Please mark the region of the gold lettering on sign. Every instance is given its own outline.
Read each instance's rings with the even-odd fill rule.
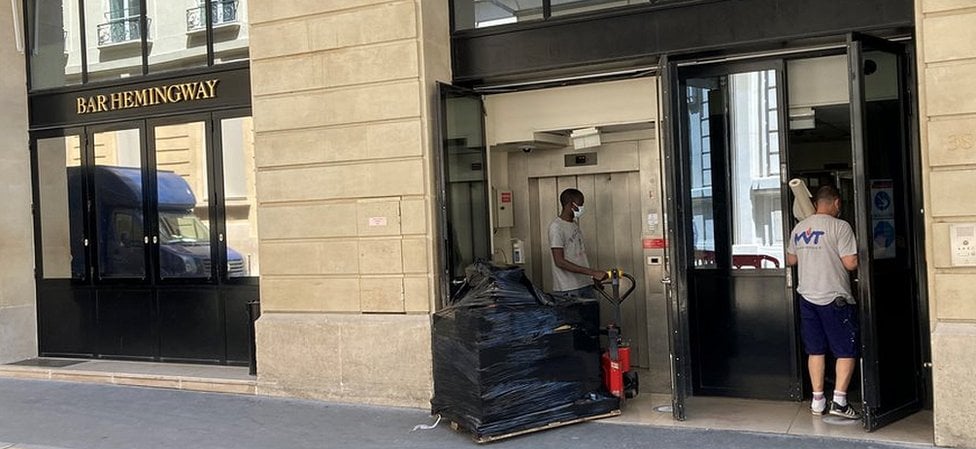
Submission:
[[[111,110],[120,109],[123,107],[123,100],[122,93],[118,92],[111,94]]]
[[[141,105],[149,105],[147,98],[147,92],[146,88],[141,90],[133,92],[134,98],[135,103]]]
[[[124,91],[85,97],[76,97],[76,111],[78,115],[167,104],[203,100],[216,98],[216,88],[220,79],[198,81],[151,87],[141,89]]]

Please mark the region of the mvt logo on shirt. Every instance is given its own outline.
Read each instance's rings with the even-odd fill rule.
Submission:
[[[821,236],[823,236],[826,232],[817,230],[817,231],[812,230],[812,228],[808,228],[805,232],[801,232],[794,235],[794,244],[798,244],[802,241],[808,245],[812,243],[814,245],[819,245],[819,241]]]

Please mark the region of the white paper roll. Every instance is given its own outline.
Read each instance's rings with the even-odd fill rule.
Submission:
[[[815,209],[810,199],[812,195],[810,193],[804,181],[800,179],[795,178],[789,181],[789,186],[794,195],[793,209],[793,213],[797,220],[802,220],[814,214],[815,213]]]

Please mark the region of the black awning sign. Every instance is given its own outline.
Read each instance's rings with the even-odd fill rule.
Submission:
[[[211,99],[216,97],[216,88],[220,80],[216,79],[156,86],[97,95],[76,97],[76,114],[80,115],[126,109]]]

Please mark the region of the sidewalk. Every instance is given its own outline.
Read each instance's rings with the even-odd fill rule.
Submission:
[[[820,438],[724,431],[667,428],[593,422],[547,431],[481,446],[476,445],[465,435],[454,432],[445,421],[434,430],[410,431],[416,424],[429,424],[433,421],[423,410],[371,407],[266,397],[49,381],[0,379],[0,449],[146,449],[203,448],[264,449],[321,448],[530,448],[534,449],[611,447],[618,448],[823,448],[826,440]],[[865,448],[918,448],[926,446],[881,444],[876,442],[830,439],[830,449]]]

